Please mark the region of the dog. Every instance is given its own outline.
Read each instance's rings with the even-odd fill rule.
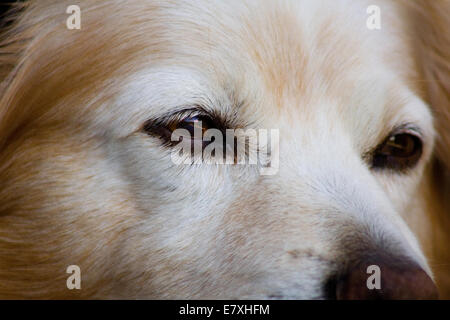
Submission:
[[[450,128],[450,1],[246,0],[232,1],[180,0],[78,1],[78,18],[68,9],[72,1],[40,0],[17,4],[10,15],[11,23],[2,34],[0,57],[0,299],[432,299],[450,297]],[[268,164],[175,164],[170,157],[175,147],[171,137],[178,128],[191,132],[200,125],[200,131],[234,129],[277,130],[279,138],[273,140],[279,160],[276,173],[264,175],[257,169]],[[69,287],[70,266],[78,267],[79,286]],[[71,19],[78,19],[79,27],[69,27]],[[183,140],[198,145],[191,137]]]

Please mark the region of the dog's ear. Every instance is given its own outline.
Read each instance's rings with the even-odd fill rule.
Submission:
[[[437,138],[433,158],[428,169],[430,178],[426,192],[428,214],[432,221],[431,241],[432,245],[431,251],[432,257],[431,265],[435,264],[434,270],[443,296],[450,297],[450,31],[450,0],[421,0],[411,1],[407,0],[408,4],[412,10],[412,25],[416,56],[422,77],[420,80],[423,84],[425,100],[430,106],[434,115]]]
[[[426,98],[433,109],[435,116],[438,135],[436,151],[436,155],[444,165],[450,165],[450,31],[450,1],[446,0],[421,0],[422,9],[417,11],[418,17],[416,27],[419,45],[416,49],[424,77],[426,92]]]
[[[434,115],[437,137],[434,155],[433,167],[436,172],[435,179],[438,186],[438,192],[442,195],[441,203],[447,205],[447,212],[450,216],[450,31],[450,1],[446,0],[420,0],[416,1],[411,1],[414,5],[414,15],[413,19],[415,28],[416,44],[415,50],[421,70],[423,76],[422,80],[425,88],[425,98],[431,107]]]

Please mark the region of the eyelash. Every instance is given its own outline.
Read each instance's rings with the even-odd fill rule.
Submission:
[[[175,113],[162,117],[158,119],[151,119],[145,122],[142,128],[142,131],[148,134],[153,134],[159,136],[165,140],[170,141],[171,132],[169,128],[173,125],[179,123],[188,118],[199,117],[207,119],[208,122],[212,124],[214,128],[224,131],[230,127],[224,119],[220,115],[214,114],[208,111],[201,107],[192,108],[181,110]]]

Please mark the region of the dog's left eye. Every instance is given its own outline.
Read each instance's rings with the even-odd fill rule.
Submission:
[[[372,168],[377,169],[390,169],[399,171],[411,168],[416,165],[420,158],[422,153],[422,140],[416,135],[408,133],[391,134],[382,144],[378,146],[373,154],[372,163]]]

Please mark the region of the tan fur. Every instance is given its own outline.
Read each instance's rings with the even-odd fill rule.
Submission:
[[[1,92],[0,106],[0,298],[265,298],[276,294],[289,298],[321,298],[319,286],[347,257],[365,250],[386,235],[400,254],[413,257],[424,269],[428,268],[414,237],[418,238],[444,298],[450,297],[450,213],[450,90],[450,6],[448,1],[420,1],[397,4],[377,0],[382,6],[383,32],[365,30],[365,7],[371,3],[321,5],[310,1],[237,1],[213,3],[208,1],[79,1],[82,12],[82,31],[65,29],[66,9],[71,1],[41,0],[24,4],[14,26],[4,34],[0,51]],[[197,86],[214,93],[213,101],[227,109],[237,101],[244,101],[236,116],[263,128],[279,128],[282,139],[279,176],[264,178],[242,169],[174,169],[157,142],[138,131],[146,120],[168,107],[166,99],[179,90],[156,86],[159,81],[170,83],[181,73],[179,86],[191,88],[194,93],[179,93],[182,98],[195,99]],[[423,159],[415,172],[405,178],[371,174],[359,156],[378,143],[397,119],[411,119],[422,122],[426,143]],[[78,264],[82,271],[82,291],[66,289],[67,265]],[[371,82],[372,72],[388,83],[398,81],[398,86],[384,88],[382,81]],[[415,98],[425,100],[432,110],[436,131],[432,126],[428,107]],[[185,70],[204,72],[199,79]],[[376,230],[369,240],[366,230]],[[159,68],[175,68],[158,73]]]
[[[423,76],[421,82],[424,89],[425,98],[430,104],[434,112],[436,129],[438,133],[434,159],[430,163],[427,177],[423,191],[427,210],[432,220],[432,230],[426,236],[425,242],[429,243],[429,249],[431,260],[431,265],[435,271],[437,281],[440,286],[443,297],[450,298],[450,251],[448,245],[450,241],[450,119],[450,33],[448,32],[450,24],[450,1],[410,1],[407,6],[411,6],[412,15],[411,19],[412,29],[412,34],[416,39],[415,49]]]

